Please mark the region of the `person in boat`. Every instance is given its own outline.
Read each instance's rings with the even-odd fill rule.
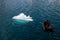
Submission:
[[[52,27],[47,19],[43,24],[43,29],[44,31],[48,31],[52,32],[53,31]]]

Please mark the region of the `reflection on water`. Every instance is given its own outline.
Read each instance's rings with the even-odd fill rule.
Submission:
[[[38,0],[30,0],[32,1],[28,0],[24,1],[25,0],[17,0],[19,1],[15,0],[0,0],[0,40],[60,40],[60,26],[59,28],[60,24],[60,6],[59,2],[60,2],[59,0],[53,1],[55,2],[49,3],[47,6],[48,0],[43,1],[41,0],[36,1]],[[22,24],[24,25],[17,24],[13,22],[12,17],[19,14],[20,13],[22,12],[25,13],[27,15],[31,15],[31,16],[34,20],[33,22],[29,22],[26,24]],[[53,25],[54,29],[55,32],[51,33],[44,32],[42,29],[42,24],[44,21],[45,20],[48,19],[52,25]]]

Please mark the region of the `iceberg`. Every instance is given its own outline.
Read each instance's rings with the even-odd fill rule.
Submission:
[[[23,13],[18,14],[20,15],[14,16],[11,18],[14,19],[14,20],[19,22],[24,23],[28,22],[33,21],[32,17],[30,17],[30,15],[27,16]]]

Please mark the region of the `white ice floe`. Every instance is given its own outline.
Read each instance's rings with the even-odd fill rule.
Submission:
[[[29,14],[27,17],[24,13],[20,13],[19,15],[12,17],[12,19],[19,20],[29,21],[33,21],[32,16],[31,18]]]

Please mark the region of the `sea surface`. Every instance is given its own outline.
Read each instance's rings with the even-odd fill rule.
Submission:
[[[54,1],[50,0],[52,1],[44,0],[0,0],[0,40],[60,40],[60,0],[56,0]],[[14,22],[12,18],[12,17],[17,15],[21,13],[22,13],[22,12],[26,14],[24,15],[30,15],[33,19],[34,21],[26,23],[27,24],[22,24],[22,25],[17,22]],[[44,32],[42,28],[42,25],[45,20],[49,20],[49,21],[53,27],[54,28],[54,32],[53,33],[49,32]]]

